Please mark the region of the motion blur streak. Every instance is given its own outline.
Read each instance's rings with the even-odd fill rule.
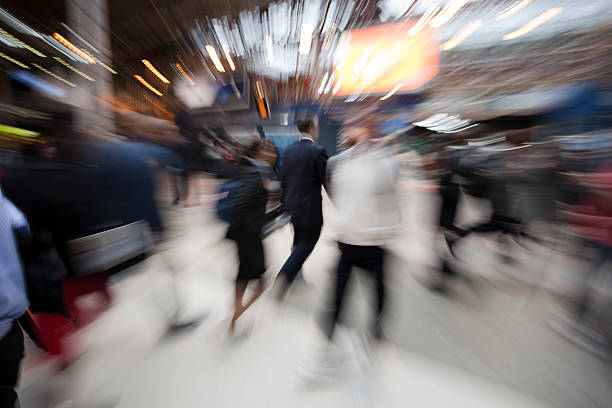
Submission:
[[[468,37],[473,34],[476,30],[482,26],[482,22],[480,20],[476,20],[467,24],[464,28],[448,41],[441,45],[441,50],[447,51],[455,47],[464,41]]]
[[[563,7],[556,7],[548,10],[544,13],[540,15],[519,29],[508,34],[504,35],[503,40],[512,40],[522,36],[530,32],[563,11]]]
[[[0,57],[4,58],[16,65],[17,65],[22,68],[26,69],[30,69],[28,66],[17,60],[3,53],[0,53]]]
[[[0,0],[0,408],[313,408],[458,408],[610,408],[612,394],[612,0]]]
[[[194,85],[194,83],[192,79],[188,76],[182,67],[179,63],[176,63],[175,65],[179,71],[191,85]]]
[[[68,63],[61,58],[59,57],[53,57],[55,60],[59,62],[63,65],[79,75],[90,81],[95,81],[95,79],[85,74],[81,71],[77,69],[73,66]]]
[[[225,70],[218,56],[216,51],[212,46],[208,45],[205,46],[206,50],[208,54],[216,68],[219,72],[225,72]]]
[[[80,49],[75,46],[58,33],[54,33],[53,36],[56,39],[66,47],[73,52],[90,64],[95,64],[95,60]]]
[[[36,63],[32,63],[33,66],[53,77],[66,84],[72,87],[76,87],[77,86],[73,83],[67,80],[52,72]]]
[[[434,2],[427,10],[411,28],[408,32],[409,35],[415,35],[419,32],[434,18],[436,14],[440,9],[440,5]]]
[[[235,71],[235,65],[231,57],[227,44],[223,44],[222,46],[224,51],[225,56],[232,71]]]
[[[507,18],[513,15],[525,7],[533,1],[534,0],[518,0],[506,9],[497,15],[496,20],[499,21]]]
[[[431,22],[431,26],[435,28],[439,28],[445,24],[453,18],[457,13],[469,0],[451,0],[444,8]]]
[[[171,82],[161,74],[148,60],[144,59],[140,61],[157,77],[164,83],[168,84]]]
[[[162,96],[162,93],[156,89],[146,81],[139,75],[134,75],[134,79],[135,78],[142,84],[154,93],[159,96]]]
[[[47,56],[34,48],[28,45],[22,41],[5,31],[4,29],[0,28],[0,34],[1,34],[9,40],[21,47],[22,47],[30,51],[36,55],[40,57],[45,57]]]

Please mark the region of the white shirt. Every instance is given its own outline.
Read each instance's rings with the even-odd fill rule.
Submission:
[[[300,141],[303,140],[308,140],[314,143],[314,141],[311,135],[306,133],[301,133]]]
[[[399,232],[401,221],[399,198],[396,188],[397,166],[394,160],[378,149],[363,149],[363,146],[356,146],[337,156],[331,179],[332,200],[336,208],[336,214],[334,228],[338,241],[348,244],[366,246],[383,246],[389,243]]]

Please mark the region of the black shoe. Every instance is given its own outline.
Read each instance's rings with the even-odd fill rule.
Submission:
[[[441,279],[431,285],[430,288],[433,291],[444,295],[448,293],[448,287],[445,279]]]
[[[444,238],[445,242],[447,245],[450,253],[453,257],[456,256],[454,250],[454,246],[457,241],[458,241],[458,237],[454,234],[449,232],[445,232],[444,234]]]

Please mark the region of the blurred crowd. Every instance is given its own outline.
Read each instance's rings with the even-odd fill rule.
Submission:
[[[95,320],[112,302],[108,289],[110,277],[141,260],[169,239],[164,232],[164,208],[201,205],[203,197],[194,180],[204,174],[218,185],[215,208],[218,218],[228,225],[227,238],[235,242],[239,264],[235,282],[234,310],[229,329],[232,334],[241,316],[271,285],[274,299],[283,303],[318,241],[324,224],[329,224],[341,254],[333,279],[333,297],[319,325],[328,342],[310,370],[317,373],[333,359],[334,332],[342,312],[347,286],[353,266],[369,271],[375,286],[371,339],[385,341],[386,254],[403,232],[401,190],[397,182],[404,175],[406,155],[410,156],[410,177],[434,184],[440,200],[437,210],[438,267],[427,283],[431,290],[447,295],[465,273],[456,267],[457,250],[469,234],[493,234],[501,247],[498,263],[513,266],[512,248],[522,248],[529,254],[534,244],[579,258],[586,267],[576,273],[579,282],[557,302],[566,315],[563,336],[592,344],[600,355],[609,355],[612,323],[609,270],[605,266],[612,254],[612,139],[608,130],[581,136],[543,137],[542,127],[493,132],[483,128],[459,133],[441,141],[435,137],[417,151],[406,142],[406,133],[384,138],[374,115],[346,122],[338,133],[340,152],[329,158],[325,149],[318,144],[317,118],[297,121],[300,137],[281,154],[274,143],[256,132],[238,141],[223,130],[192,126],[187,115],[177,114],[176,124],[148,126],[126,117],[117,138],[102,138],[73,129],[69,116],[60,116],[38,130],[41,138],[16,137],[16,126],[4,131],[1,154],[2,200],[0,204],[1,247],[0,324],[2,369],[1,406],[11,406],[23,351],[22,329],[37,346],[56,358],[58,371],[70,365],[75,357],[64,338]],[[262,238],[291,221],[294,235],[292,250],[273,283],[265,279],[267,267]],[[479,223],[467,224],[458,216],[461,203],[475,201],[487,204],[490,209]],[[96,292],[104,300],[93,310],[81,310],[78,298]],[[334,217],[324,216],[323,196],[328,196],[334,209]],[[154,138],[155,131],[165,135],[164,144]],[[168,192],[162,200],[156,192]],[[183,324],[172,320],[168,326]],[[253,281],[255,290],[246,289]]]

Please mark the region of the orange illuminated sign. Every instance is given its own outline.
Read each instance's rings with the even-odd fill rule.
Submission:
[[[392,91],[399,92],[419,89],[439,73],[439,47],[436,31],[427,25],[415,34],[408,31],[417,23],[412,20],[351,30],[339,45],[334,67],[334,95],[369,94],[385,94]]]

